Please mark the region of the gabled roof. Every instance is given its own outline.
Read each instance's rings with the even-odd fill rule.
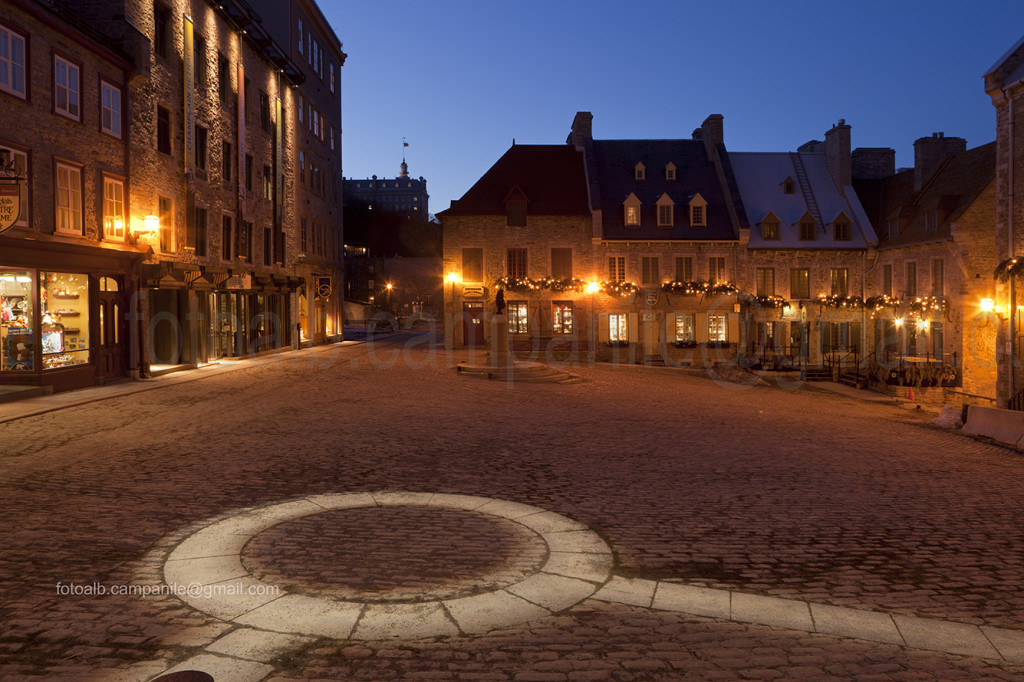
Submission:
[[[589,215],[589,205],[582,153],[568,145],[514,145],[458,200],[453,201],[450,208],[440,213],[439,217],[459,215],[504,215],[506,211],[506,200],[517,186],[529,201],[528,210],[529,215]]]
[[[879,216],[880,248],[948,240],[952,238],[950,225],[958,220],[995,178],[996,143],[992,142],[954,155],[942,162],[918,192],[913,192],[913,170],[904,171],[881,181]],[[892,239],[887,233],[886,220],[897,217],[901,222],[898,235]],[[937,229],[927,230],[926,214],[937,211]]]
[[[591,196],[594,210],[602,210],[602,234],[605,239],[632,240],[738,240],[738,232],[731,217],[725,190],[702,140],[587,140],[586,147]],[[673,227],[658,227],[655,205],[662,194],[666,194],[678,205],[688,204],[694,195],[699,194],[707,201],[706,226],[690,227],[688,213],[678,216]],[[718,144],[718,153],[722,161],[725,183],[733,197],[733,208],[742,227],[748,226],[724,145]],[[625,227],[623,223],[622,200],[632,193],[642,202],[641,227]],[[676,180],[667,180],[664,173],[647,173],[644,181],[635,180],[634,169],[639,161],[647,168],[665,168],[670,162],[676,166]]]
[[[828,169],[824,154],[815,152],[787,153],[730,153],[730,157],[747,215],[764,216],[773,211],[780,222],[779,240],[763,240],[759,230],[751,230],[749,248],[774,248],[826,249],[830,248],[861,249],[877,240],[872,227],[852,188],[846,188],[845,196],[839,190]],[[792,194],[786,194],[784,190],[785,180],[800,176],[796,171],[794,156],[802,165],[820,218],[827,226],[843,213],[851,219],[851,241],[834,241],[833,231],[819,224],[815,240],[805,241],[799,239],[799,223],[806,218],[815,219],[803,188],[797,182]]]

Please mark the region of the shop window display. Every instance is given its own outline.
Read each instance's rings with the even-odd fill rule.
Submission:
[[[31,273],[26,271],[16,271],[0,270],[0,372],[33,370],[34,332],[34,317]]]
[[[88,277],[83,274],[41,272],[39,282],[42,322],[40,329],[43,369],[51,369],[89,363],[89,322]]]

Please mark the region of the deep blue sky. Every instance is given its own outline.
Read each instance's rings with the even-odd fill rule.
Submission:
[[[350,56],[342,71],[343,159],[345,177],[396,176],[406,139],[410,174],[427,178],[431,212],[439,212],[467,191],[512,143],[547,144],[564,142],[576,110],[593,112],[595,138],[687,138],[711,112],[725,115],[725,145],[732,151],[791,151],[807,140],[818,139],[841,117],[852,126],[853,147],[893,147],[900,167],[913,166],[913,140],[937,131],[966,138],[970,148],[995,138],[995,111],[983,89],[982,75],[1024,32],[1024,0],[781,0],[702,0],[518,0],[513,4],[475,0],[434,0],[427,2],[366,2],[321,0],[321,7]]]

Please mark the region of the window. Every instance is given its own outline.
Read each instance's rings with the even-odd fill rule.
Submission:
[[[243,221],[240,234],[239,256],[243,258],[248,262],[252,263],[253,241],[253,222]]]
[[[641,281],[643,285],[648,286],[660,284],[659,267],[659,260],[657,256],[645,256],[641,258]]]
[[[125,235],[124,192],[124,185],[122,181],[110,178],[104,178],[103,223],[103,236],[107,239],[123,240]]]
[[[936,231],[938,228],[938,219],[937,210],[925,212],[925,227],[927,231]]]
[[[244,99],[243,103],[245,119],[247,123],[252,121],[253,109],[252,100],[253,92],[251,86],[251,82],[248,77],[244,77],[243,83]]]
[[[300,250],[302,253],[306,253],[308,248],[308,230],[307,219],[303,216],[300,221]]]
[[[273,190],[272,175],[270,166],[264,164],[263,171],[263,198],[266,200],[271,200],[273,195]]]
[[[693,280],[693,258],[688,256],[684,257],[676,257],[675,260],[676,271],[675,276],[675,281],[682,282],[688,282]]]
[[[634,174],[635,180],[640,181],[645,180],[645,166],[641,163],[637,163],[634,169]]]
[[[805,268],[796,268],[791,270],[790,297],[794,299],[810,299],[810,290],[809,269]]]
[[[695,338],[694,314],[676,314],[676,321],[675,340],[678,342],[695,342]]]
[[[171,114],[170,110],[164,107],[157,105],[157,150],[162,153],[167,154],[171,154],[171,122],[170,118]]]
[[[160,196],[158,201],[159,234],[158,236],[160,252],[168,253],[173,251],[173,233],[174,223],[173,204],[172,199]]]
[[[194,75],[195,87],[198,89],[205,89],[206,83],[206,42],[204,37],[197,32],[194,32],[193,40],[194,62]]]
[[[728,337],[727,314],[708,314],[708,341],[716,343],[724,343],[728,341]]]
[[[905,291],[907,297],[913,297],[917,296],[917,283],[916,262],[908,262],[906,265],[906,276]]]
[[[57,232],[69,234],[82,234],[82,195],[81,172],[79,168],[57,162],[56,168],[57,178],[57,195],[56,228]]]
[[[507,309],[508,331],[514,334],[528,334],[528,308],[526,302],[518,301],[508,303]]]
[[[195,168],[199,171],[206,171],[207,167],[207,129],[197,125],[195,128]]]
[[[830,270],[831,292],[832,296],[846,296],[848,293],[848,269],[844,268],[834,268]]]
[[[157,55],[166,60],[170,58],[171,32],[170,21],[171,17],[171,13],[170,9],[160,3],[154,3],[154,19],[155,23],[154,42],[154,50]]]
[[[260,114],[261,126],[264,132],[272,133],[269,98],[267,93],[261,91],[259,94]]]
[[[121,115],[121,90],[104,81],[101,81],[101,131],[120,139],[122,122]]]
[[[233,233],[233,222],[230,216],[224,215],[222,219],[221,250],[221,258],[228,261],[232,259]]]
[[[899,237],[899,219],[889,219],[887,222],[887,230],[889,239]]]
[[[756,296],[773,296],[775,293],[775,280],[773,268],[757,268],[756,273]]]
[[[333,94],[335,91],[335,69],[333,64],[329,64],[330,78],[330,92]]]
[[[507,276],[514,279],[527,278],[527,249],[523,248],[511,248],[507,250]]]
[[[676,181],[676,168],[674,164],[670,162],[665,169],[665,174],[666,180],[671,181]]]
[[[297,19],[298,33],[298,51],[301,56],[304,52],[304,37],[303,22],[301,18]]]
[[[943,326],[941,322],[932,321],[929,326],[932,343],[932,355],[935,360],[942,361],[944,356],[943,349]]]
[[[628,343],[628,314],[609,314],[609,340],[614,343]]]
[[[766,220],[762,222],[761,227],[762,239],[768,241],[780,240],[780,222],[773,220]]]
[[[892,297],[893,293],[892,278],[892,265],[888,264],[883,266],[882,293],[887,296]]]
[[[625,282],[626,277],[625,274],[625,256],[609,256],[608,261],[609,266],[608,279],[612,282]]]
[[[245,186],[248,191],[253,191],[253,169],[254,161],[252,155],[246,155],[245,160]]]
[[[784,194],[795,194],[795,181],[791,178],[787,178],[783,184],[783,188]]]
[[[225,184],[230,184],[232,179],[232,168],[234,159],[233,154],[233,147],[231,143],[226,141],[222,141],[221,159],[222,163],[222,178]]]
[[[670,227],[674,225],[674,206],[671,204],[658,204],[658,226],[665,226]]]
[[[196,207],[194,217],[194,225],[191,243],[196,256],[207,256],[207,222],[208,216],[206,208]]]
[[[27,96],[25,75],[26,59],[26,42],[25,37],[12,31],[4,26],[0,25],[0,90],[17,96],[23,99]]]
[[[43,318],[41,328],[42,365],[44,370],[54,368],[86,364],[89,360],[89,330],[91,326],[89,299],[89,277],[85,274],[39,272],[39,297]],[[96,327],[102,330],[102,316]],[[5,338],[5,345],[10,349],[12,345]],[[27,291],[18,286],[19,294]],[[101,317],[104,308],[98,307]],[[32,301],[31,294],[27,300]]]
[[[557,280],[566,280],[573,278],[572,255],[572,248],[556,247],[551,249],[551,276]]]
[[[218,52],[218,96],[221,103],[226,104],[229,102],[229,96],[231,92],[230,75],[230,63],[226,57],[222,54]]]
[[[482,282],[484,277],[483,258],[483,248],[462,248],[462,277],[464,282]]]
[[[802,241],[814,241],[816,238],[816,224],[808,220],[799,222],[799,239]]]
[[[709,280],[712,284],[727,281],[725,266],[725,257],[711,257],[708,259],[709,267]]]
[[[625,226],[640,226],[640,207],[636,205],[625,206]]]
[[[29,214],[29,187],[31,180],[29,176],[29,171],[28,156],[27,152],[9,147],[0,146],[0,158],[7,157],[3,160],[13,162],[18,174],[26,180],[20,184],[20,196],[21,212],[15,225],[27,227],[30,223]]]
[[[941,297],[944,295],[944,261],[940,259],[932,261],[932,296]]]
[[[298,95],[298,120],[300,124],[304,123],[304,111],[305,107],[303,95]],[[357,187],[359,186],[357,183]]]
[[[693,205],[691,208],[691,226],[706,226],[706,221],[704,211],[705,206],[697,205]]]
[[[74,120],[80,120],[80,70],[78,66],[59,56],[54,56],[54,107],[56,112]]]
[[[834,225],[834,232],[833,236],[835,241],[851,241],[851,227],[850,223],[844,220],[842,221],[836,221]]]
[[[509,199],[506,204],[507,216],[507,226],[526,226],[526,200],[521,199]]]
[[[299,161],[299,182],[305,185],[305,155],[304,151],[300,150],[298,155]]]
[[[570,301],[552,301],[552,333],[565,335],[574,333],[573,324],[573,303]]]
[[[270,227],[264,228],[263,245],[264,265],[268,266],[272,264],[273,252],[272,231]]]

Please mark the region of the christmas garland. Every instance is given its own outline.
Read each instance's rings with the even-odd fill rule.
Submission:
[[[1012,258],[1001,261],[996,267],[994,273],[994,278],[1004,282],[1008,281],[1012,277],[1017,277],[1024,273],[1024,259]]]
[[[639,288],[636,284],[629,282],[606,282],[601,285],[601,289],[605,294],[610,295],[626,296],[638,292]]]
[[[929,312],[934,312],[943,313],[947,308],[947,300],[943,297],[929,296],[931,297],[917,297],[914,301],[909,304],[908,309],[911,313],[916,313],[922,316]]]
[[[527,278],[520,278],[504,277],[495,281],[495,287],[514,292],[524,292],[542,290],[547,290],[557,292],[573,291],[582,292],[586,287],[586,282],[578,279],[570,278],[560,280],[550,277],[538,280]]]
[[[860,296],[850,296],[832,295],[820,294],[817,300],[819,305],[832,308],[858,308],[863,307],[864,303]]]
[[[686,295],[711,294],[731,294],[737,292],[738,288],[730,282],[720,282],[712,284],[710,281],[688,281],[686,282],[676,281],[667,282],[662,285],[662,290],[668,293],[673,293]]]

